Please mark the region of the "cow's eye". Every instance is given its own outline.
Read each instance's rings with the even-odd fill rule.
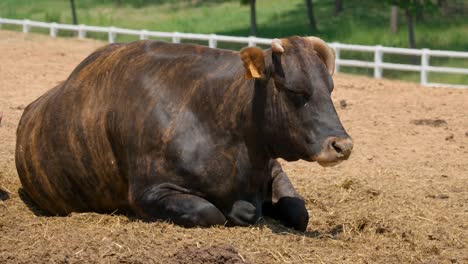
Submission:
[[[298,108],[303,106],[309,101],[309,97],[311,97],[306,93],[297,91],[293,91],[288,89],[283,90],[285,91],[287,97],[294,105],[294,106]]]

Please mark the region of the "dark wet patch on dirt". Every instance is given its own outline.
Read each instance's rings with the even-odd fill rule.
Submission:
[[[348,104],[346,100],[340,100],[339,103],[341,108],[344,109],[348,106]]]
[[[411,120],[410,123],[416,125],[424,125],[433,127],[437,127],[446,126],[447,124],[447,122],[445,120],[441,119],[418,119],[414,120]]]

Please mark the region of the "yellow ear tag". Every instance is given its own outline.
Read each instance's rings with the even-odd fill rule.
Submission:
[[[260,78],[261,76],[254,65],[251,62],[248,67],[251,74],[253,78]]]

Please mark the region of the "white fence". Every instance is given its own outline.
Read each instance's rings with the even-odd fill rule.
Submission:
[[[334,42],[328,44],[336,50],[336,71],[338,72],[341,66],[368,68],[374,68],[374,78],[381,78],[384,69],[418,72],[420,73],[420,83],[425,86],[463,88],[468,88],[468,84],[453,85],[453,84],[432,83],[428,82],[428,76],[430,72],[438,73],[459,74],[464,74],[468,75],[468,68],[443,67],[429,66],[430,57],[443,57],[468,59],[468,52],[462,52],[422,49],[395,48],[391,47],[376,46],[354,45],[338,43]],[[217,42],[238,43],[243,43],[253,47],[257,44],[269,45],[272,39],[253,37],[237,37],[209,34],[198,34],[174,32],[164,32],[141,30],[135,30],[112,27],[104,27],[40,22],[36,21],[0,18],[0,29],[2,24],[21,25],[24,33],[29,32],[32,27],[48,29],[51,37],[57,37],[58,30],[72,31],[77,32],[78,38],[85,38],[87,32],[107,33],[109,43],[115,42],[117,34],[138,36],[141,39],[147,39],[151,37],[160,38],[169,38],[175,43],[180,43],[182,39],[207,41],[209,47],[216,48]],[[383,62],[384,54],[412,55],[421,57],[421,65],[402,64]],[[340,58],[340,51],[352,51],[374,53],[374,61],[349,60]]]

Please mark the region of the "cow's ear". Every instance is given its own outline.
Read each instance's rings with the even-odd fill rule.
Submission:
[[[265,68],[265,61],[263,52],[260,48],[254,47],[243,48],[240,52],[240,56],[245,70],[245,76],[247,80],[254,78],[261,78]]]

